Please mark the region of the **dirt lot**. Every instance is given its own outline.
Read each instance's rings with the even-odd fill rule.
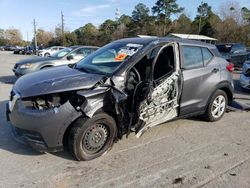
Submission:
[[[133,134],[115,144],[112,150],[104,156],[92,161],[86,162],[77,162],[66,152],[54,154],[40,154],[34,151],[27,146],[17,143],[14,139],[9,125],[5,119],[5,103],[7,102],[10,91],[15,79],[11,70],[15,62],[21,59],[27,58],[27,56],[15,55],[8,52],[0,52],[0,113],[0,187],[110,187],[227,187],[250,187],[250,112],[239,111],[226,113],[223,119],[215,123],[208,123],[196,118],[179,120],[168,123],[151,129],[147,132],[138,140]],[[246,103],[250,103],[250,93],[242,93],[238,85],[239,74],[234,74],[236,86],[236,98]]]

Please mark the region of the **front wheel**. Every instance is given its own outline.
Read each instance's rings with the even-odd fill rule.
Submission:
[[[104,154],[112,147],[114,139],[115,139],[117,130],[116,124],[113,118],[107,114],[103,113],[102,114],[98,114],[89,119],[85,118],[81,118],[76,121],[73,127],[70,132],[68,140],[69,148],[72,154],[76,159],[80,161],[85,160],[85,161],[93,159],[98,157]]]
[[[214,122],[220,120],[223,116],[226,110],[226,109],[228,102],[228,98],[225,92],[221,90],[217,90],[213,95],[207,107],[207,109],[204,115],[204,117],[207,121]]]

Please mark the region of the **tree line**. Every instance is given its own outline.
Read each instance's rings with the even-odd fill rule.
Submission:
[[[197,15],[192,19],[185,13],[185,9],[177,4],[175,0],[157,0],[154,6],[151,9],[142,3],[137,4],[131,14],[132,15],[120,15],[119,19],[113,20],[109,19],[104,21],[98,28],[90,22],[81,27],[71,32],[66,30],[62,36],[61,26],[59,25],[56,27],[54,32],[49,32],[42,29],[37,29],[37,39],[38,45],[44,44],[44,46],[59,45],[69,46],[77,44],[82,45],[96,45],[101,46],[114,40],[127,37],[134,37],[138,35],[166,36],[170,33],[200,34],[209,36],[218,39],[219,42],[241,42],[250,47],[250,10],[245,7],[240,7],[239,4],[233,2],[229,2],[222,4],[218,13],[216,13],[208,3],[201,3],[197,8]],[[17,45],[23,43],[20,31],[16,29],[2,30],[0,28],[0,46],[9,43]],[[176,20],[172,18],[176,16]]]

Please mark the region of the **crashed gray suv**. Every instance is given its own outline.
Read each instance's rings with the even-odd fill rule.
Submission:
[[[29,144],[35,149],[42,152],[47,151],[61,151],[63,147],[68,147],[74,157],[78,160],[91,160],[104,154],[110,149],[114,141],[121,139],[124,135],[128,136],[132,131],[139,137],[145,130],[173,119],[198,115],[202,115],[207,121],[216,121],[223,117],[227,104],[233,99],[233,83],[231,73],[232,67],[226,60],[222,59],[214,45],[185,40],[162,38],[131,38],[115,41],[99,49],[76,64],[41,71],[24,76],[17,80],[11,92],[10,100],[7,106],[7,116],[11,122],[16,137]]]

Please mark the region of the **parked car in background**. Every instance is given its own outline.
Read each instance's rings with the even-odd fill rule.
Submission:
[[[31,55],[35,53],[35,47],[33,46],[25,46],[27,47],[19,48],[13,51],[15,52],[12,53],[16,54],[29,55]]]
[[[242,70],[242,72],[240,76],[240,84],[242,88],[246,89],[250,89],[250,55],[249,53],[248,58],[243,65]]]
[[[8,51],[13,51],[18,48],[20,47],[18,46],[7,45],[6,47],[5,45],[5,50]]]
[[[114,141],[120,139],[134,130],[138,137],[149,128],[177,118],[199,115],[203,115],[206,120],[211,122],[220,120],[225,112],[227,105],[233,98],[233,91],[232,66],[224,59],[219,56],[216,47],[210,44],[187,40],[168,38],[131,38],[115,41],[99,49],[74,65],[63,66],[38,72],[19,78],[13,87],[10,96],[10,101],[6,109],[7,115],[13,126],[13,130],[19,138],[28,143],[35,149],[42,152],[47,151],[62,151],[63,146],[68,147],[73,156],[78,160],[90,160],[98,157],[110,150]]]
[[[234,68],[237,69],[241,69],[243,65],[243,64],[246,60],[249,52],[247,52],[247,49],[245,45],[240,43],[226,43],[224,44],[220,44],[216,45],[216,46],[218,50],[221,54],[223,58],[224,58],[228,61],[234,64]]]
[[[38,56],[49,56],[54,53],[65,48],[66,47],[58,46],[51,46],[53,47],[46,48],[42,50],[39,50],[38,52]]]
[[[5,50],[5,46],[0,46],[0,51],[4,51]]]
[[[55,53],[48,57],[40,57],[36,56],[31,58],[25,59],[18,62],[14,65],[13,72],[14,72],[16,76],[21,76],[25,74],[34,72],[42,69],[49,68],[56,66],[64,65],[67,64],[71,64],[75,63],[84,58],[91,53],[95,51],[99,47],[91,46],[74,46],[66,48],[65,48]]]
[[[25,49],[25,47],[17,47],[13,52],[13,54],[23,54],[23,52]]]

